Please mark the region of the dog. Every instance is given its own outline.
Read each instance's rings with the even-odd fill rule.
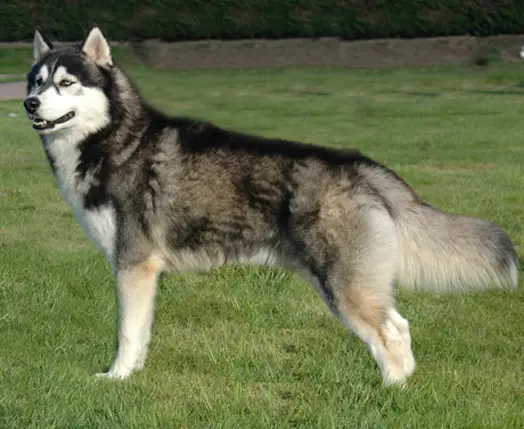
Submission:
[[[386,385],[403,385],[416,368],[408,322],[396,309],[395,288],[397,284],[410,290],[463,291],[491,288],[509,289],[518,287],[518,267],[516,251],[508,235],[497,224],[471,217],[447,214],[424,202],[397,173],[355,150],[332,150],[319,145],[268,138],[229,130],[209,122],[188,117],[171,117],[147,104],[122,69],[113,62],[110,46],[98,27],[93,27],[84,41],[75,46],[55,47],[36,30],[34,38],[34,62],[27,78],[27,96],[23,103],[33,128],[39,134],[53,174],[66,202],[70,205],[79,222],[113,267],[119,305],[118,340],[116,355],[108,371],[97,376],[121,379],[144,367],[152,332],[157,282],[160,274],[206,270],[232,263],[278,266],[294,270],[312,283],[333,314],[368,346]]]

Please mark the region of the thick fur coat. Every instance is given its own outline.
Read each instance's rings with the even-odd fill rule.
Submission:
[[[396,173],[356,151],[344,151],[233,132],[201,120],[168,116],[147,105],[121,69],[113,63],[108,43],[98,28],[94,28],[84,42],[77,47],[55,48],[36,31],[34,44],[35,62],[28,76],[28,95],[23,105],[40,136],[58,185],[83,227],[114,267],[120,308],[118,353],[110,369],[102,376],[124,378],[144,365],[151,336],[157,280],[162,271],[183,272],[213,268],[232,262],[286,266],[304,275],[319,292],[333,313],[367,344],[380,369],[385,383],[404,383],[415,368],[408,322],[396,311],[394,287],[397,282],[408,289],[465,290],[493,287],[510,288],[517,286],[517,257],[510,239],[496,224],[470,217],[449,215],[423,202]]]

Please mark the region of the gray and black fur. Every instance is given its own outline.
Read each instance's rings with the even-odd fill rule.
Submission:
[[[157,278],[164,269],[179,272],[212,268],[232,262],[280,265],[297,270],[312,282],[335,315],[367,343],[381,371],[386,384],[403,383],[415,368],[408,323],[395,309],[394,282],[411,289],[428,288],[439,291],[517,286],[517,256],[509,237],[495,224],[474,218],[449,215],[423,202],[396,173],[356,151],[337,150],[278,139],[271,139],[230,131],[205,121],[169,116],[145,104],[121,69],[113,64],[105,38],[96,27],[79,47],[54,49],[37,33],[35,37],[35,63],[28,77],[28,98],[40,97],[51,100],[60,96],[60,82],[50,80],[39,86],[34,83],[43,66],[78,77],[78,95],[71,95],[71,106],[81,103],[84,92],[100,102],[100,112],[83,121],[80,109],[74,111],[76,120],[42,132],[43,144],[60,187],[82,224],[114,266],[121,312],[118,355],[106,376],[123,378],[144,365],[151,334]],[[41,118],[39,111],[28,113],[51,125],[53,118]],[[95,124],[85,132],[86,123]]]

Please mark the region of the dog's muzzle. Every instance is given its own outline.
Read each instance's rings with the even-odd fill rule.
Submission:
[[[46,120],[37,116],[36,113],[41,105],[40,100],[36,97],[29,97],[24,100],[24,106],[29,118],[33,121],[33,129],[40,131],[52,129],[55,125],[67,122],[75,116],[75,113],[72,111],[54,120]]]

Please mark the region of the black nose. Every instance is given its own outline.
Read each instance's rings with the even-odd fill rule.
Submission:
[[[24,100],[24,106],[27,112],[32,114],[36,112],[41,104],[38,98],[34,97],[30,97]]]

